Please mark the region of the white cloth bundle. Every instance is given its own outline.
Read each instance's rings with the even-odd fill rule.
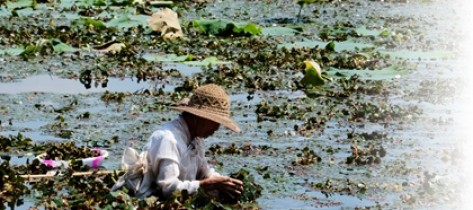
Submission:
[[[146,151],[139,153],[133,148],[126,148],[122,157],[122,168],[126,171],[124,175],[119,178],[111,190],[114,191],[119,189],[124,186],[133,191],[136,196],[139,197],[145,196],[146,192],[149,188],[151,184],[150,180],[144,175],[147,174],[148,166],[147,153]]]

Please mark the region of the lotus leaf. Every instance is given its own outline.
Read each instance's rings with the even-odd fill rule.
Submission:
[[[107,27],[124,28],[128,28],[140,26],[145,24],[148,17],[149,16],[141,15],[137,15],[123,14],[118,18],[111,20],[108,22],[106,24]]]
[[[360,27],[355,30],[358,35],[365,36],[379,36],[385,31],[380,30],[370,29],[365,28],[367,27]]]
[[[298,30],[292,28],[286,27],[274,26],[272,27],[268,27],[262,28],[262,32],[261,30],[262,35],[271,36],[291,36],[295,35],[298,31]]]
[[[390,57],[392,57],[400,59],[413,59],[411,60],[418,59],[451,59],[455,57],[455,53],[451,51],[412,51],[402,50],[400,51],[390,52],[384,51],[380,53],[385,54],[392,56]]]
[[[371,70],[367,69],[361,70],[352,70],[338,69],[332,68],[326,73],[332,76],[345,77],[350,77],[354,75],[357,75],[364,79],[369,80],[384,80],[397,78],[401,78],[402,76],[407,74],[409,72],[406,70],[400,69],[399,67],[395,66],[391,66],[380,70]]]
[[[309,61],[304,61],[306,67],[305,72],[304,78],[301,81],[304,85],[309,86],[319,86],[324,84],[325,82],[323,77],[322,76],[321,72],[321,68],[318,63],[314,62],[316,61],[311,61],[307,60]]]

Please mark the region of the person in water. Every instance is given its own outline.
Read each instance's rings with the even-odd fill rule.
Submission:
[[[183,112],[173,121],[164,124],[152,134],[142,152],[138,153],[132,148],[125,149],[122,162],[127,169],[126,173],[115,184],[111,190],[115,190],[125,186],[134,192],[136,196],[142,198],[157,194],[168,198],[176,191],[186,190],[190,194],[196,193],[200,188],[209,193],[222,193],[233,198],[239,197],[243,190],[243,184],[240,180],[221,175],[208,166],[205,156],[204,140],[215,132],[222,125],[236,133],[240,133],[240,128],[230,117],[230,98],[220,86],[213,84],[208,84],[195,89],[191,98],[172,108]]]

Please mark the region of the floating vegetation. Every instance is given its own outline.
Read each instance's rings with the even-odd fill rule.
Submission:
[[[108,103],[113,102],[120,104],[122,104],[127,96],[128,95],[122,92],[118,92],[112,93],[108,91],[105,91],[102,96],[101,98],[104,102],[108,104]]]
[[[323,159],[319,156],[312,150],[308,147],[306,147],[302,149],[301,153],[298,153],[296,158],[292,163],[292,165],[296,166],[299,165],[309,165],[323,161],[321,160]]]
[[[70,139],[74,132],[73,131],[69,129],[69,126],[65,119],[63,115],[58,115],[55,119],[56,121],[51,123],[46,126],[48,128],[48,132],[50,132],[57,136],[61,138],[68,139]]]
[[[28,150],[32,144],[32,139],[28,138],[24,136],[20,133],[19,133],[15,136],[11,135],[7,136],[0,135],[0,151],[3,152],[8,152],[12,149],[24,151]]]
[[[6,204],[12,209],[14,209],[16,205],[21,205],[23,202],[22,196],[30,193],[29,188],[25,185],[24,180],[21,176],[16,176],[16,170],[10,166],[9,161],[0,161],[0,189],[3,189],[0,193],[0,200],[2,204],[0,207],[3,209],[7,208]]]
[[[275,120],[275,119],[284,117],[290,119],[301,119],[307,112],[311,112],[313,110],[309,107],[306,109],[301,109],[301,107],[294,103],[288,102],[283,102],[283,103],[279,105],[273,104],[267,101],[262,101],[256,105],[256,111],[255,111],[258,115],[258,121],[267,120]]]
[[[63,188],[75,193],[73,194],[63,194],[59,192],[46,191],[52,187],[58,187],[59,181],[50,182],[34,185],[38,191],[45,192],[42,199],[45,207],[49,209],[76,208],[90,208],[98,206],[103,209],[128,209],[137,207],[141,209],[172,209],[195,208],[201,208],[218,209],[222,208],[243,209],[257,209],[258,205],[254,202],[261,195],[262,187],[254,182],[254,178],[245,169],[232,174],[231,177],[242,180],[244,184],[245,191],[237,201],[226,198],[215,198],[208,195],[201,189],[196,195],[190,195],[185,191],[179,192],[175,192],[172,199],[163,199],[157,196],[152,196],[144,199],[140,199],[130,196],[127,192],[122,190],[111,192],[109,188],[117,177],[117,174],[110,174],[102,176],[96,175],[77,177],[69,177],[65,180],[60,182],[67,184]]]
[[[249,143],[246,143],[241,146],[240,147],[233,143],[227,147],[223,147],[218,144],[214,144],[208,149],[207,154],[208,155],[214,156],[224,154],[234,155],[253,156],[266,155],[273,156],[277,156],[278,152],[278,149],[265,145],[255,146]]]
[[[20,84],[34,87],[17,94],[2,94],[0,98],[0,125],[2,158],[0,162],[1,188],[0,199],[4,208],[71,209],[183,209],[208,208],[257,209],[256,198],[263,192],[257,186],[239,199],[208,197],[202,193],[192,196],[179,191],[173,199],[165,201],[156,196],[140,200],[123,191],[110,192],[109,188],[121,172],[77,177],[71,174],[91,168],[75,165],[70,168],[55,168],[55,174],[36,183],[23,179],[21,175],[51,173],[52,168],[31,157],[31,153],[44,153],[52,147],[49,134],[66,139],[74,138],[77,144],[110,149],[113,156],[109,169],[114,170],[124,146],[143,146],[156,125],[174,118],[167,108],[191,94],[192,90],[204,84],[215,83],[224,87],[232,98],[232,115],[244,132],[235,136],[222,128],[214,137],[219,144],[211,144],[207,153],[224,173],[239,167],[258,173],[256,178],[266,189],[261,208],[315,208],[368,209],[366,202],[376,201],[376,208],[399,209],[425,208],[425,203],[451,208],[460,196],[448,182],[438,182],[442,176],[422,173],[423,162],[433,162],[435,172],[458,171],[458,166],[437,155],[445,146],[443,131],[448,130],[455,120],[452,112],[459,89],[456,61],[462,35],[455,27],[456,16],[443,15],[457,10],[450,7],[456,3],[444,1],[424,1],[406,5],[396,1],[375,2],[371,1],[314,0],[300,1],[205,1],[143,2],[127,0],[59,1],[1,1],[0,15],[5,21],[0,22],[0,82],[8,85],[22,78],[47,74],[81,82],[85,88],[108,89],[104,94],[91,90],[64,95],[60,93],[51,94],[36,88],[38,84]],[[154,13],[164,9],[156,7],[166,7],[175,12],[174,27],[153,28],[163,20],[157,17],[151,27],[147,22]],[[131,78],[146,87],[133,93],[115,92],[109,86],[122,78]],[[83,147],[74,146],[75,150],[65,146],[62,152],[75,151]],[[411,139],[413,131],[427,133]],[[306,190],[308,184],[314,189],[315,196]],[[50,156],[59,159],[67,154],[55,154]],[[305,61],[313,61],[319,68],[311,63],[308,70]],[[429,138],[428,148],[423,143],[425,138]],[[196,65],[198,70],[190,69],[187,65]],[[393,148],[387,159],[387,148]],[[428,112],[422,109],[427,102]],[[335,192],[343,195],[330,197]],[[319,196],[319,190],[328,197]],[[445,170],[446,165],[454,170]]]
[[[339,22],[332,26],[325,25],[321,30],[319,34],[320,38],[324,41],[345,41],[350,37],[356,37],[357,35],[356,30],[355,32],[354,27],[351,23],[347,22]]]
[[[387,135],[387,133],[380,132],[374,131],[373,132],[369,132],[355,133],[356,134],[350,133],[348,135],[348,139],[353,139],[358,137],[364,140],[373,141],[386,139]]]
[[[356,145],[351,146],[352,151],[352,155],[346,158],[346,164],[355,164],[360,166],[367,165],[380,164],[381,162],[381,158],[385,157],[387,152],[383,146],[375,147],[375,146],[371,144],[366,147],[367,148],[362,148]]]
[[[236,172],[231,174],[230,177],[241,180],[243,183],[243,189],[244,189],[243,193],[239,199],[238,202],[243,203],[253,202],[257,199],[262,195],[263,187],[255,182],[254,178],[248,171],[244,169],[240,169],[240,170]],[[253,203],[253,206],[258,207],[254,205]]]
[[[334,193],[345,193],[353,195],[356,194],[364,194],[368,188],[366,184],[348,179],[343,180],[341,179],[328,179],[324,181],[316,183],[312,183],[310,186],[315,189],[319,190],[328,197],[329,196],[330,196]]]
[[[243,36],[260,35],[262,32],[262,28],[253,23],[238,23],[230,21],[224,20],[193,20],[189,25],[199,30],[201,33],[209,35],[226,36]]]
[[[90,148],[84,147],[77,147],[74,142],[66,142],[62,143],[56,143],[40,145],[45,149],[45,155],[44,159],[53,160],[70,160],[86,158],[99,156],[100,154],[98,151],[89,149]]]
[[[394,120],[415,120],[416,116],[422,113],[420,107],[409,105],[411,106],[403,107],[398,105],[384,104],[377,105],[369,102],[365,102],[354,106],[354,112],[352,115],[352,120],[357,121],[361,121],[368,120],[369,122],[388,123]]]
[[[311,136],[314,132],[323,131],[326,127],[326,123],[328,120],[328,118],[327,117],[315,116],[313,117],[309,117],[305,119],[303,124],[301,127],[297,125],[294,126],[294,130],[298,133],[299,133],[305,136]]]
[[[419,88],[408,93],[408,96],[413,98],[417,100],[421,100],[427,102],[435,104],[441,104],[446,103],[452,100],[452,96],[456,93],[459,85],[458,82],[451,79],[442,79],[440,80],[422,80],[419,84]]]

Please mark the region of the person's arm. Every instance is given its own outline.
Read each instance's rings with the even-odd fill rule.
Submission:
[[[203,154],[199,158],[198,165],[199,163],[197,178],[200,182],[200,186],[207,192],[213,191],[217,191],[223,193],[224,193],[233,198],[239,197],[243,190],[243,184],[240,180],[231,178],[227,176],[223,176],[218,173],[212,168],[209,167],[207,160]]]
[[[199,188],[199,181],[182,181],[178,179],[179,173],[179,168],[178,164],[174,161],[165,159],[160,161],[159,168],[159,173],[156,182],[159,186],[162,191],[163,195],[167,197],[171,196],[174,191],[179,190],[177,191],[187,190],[191,194],[197,192]]]
[[[243,185],[242,181],[226,176],[211,176],[211,177],[201,180],[200,181],[199,186],[201,187],[207,192],[215,191],[216,190],[221,193],[224,193],[233,198],[239,197],[243,191]]]
[[[233,198],[238,196],[242,194],[243,189],[242,184],[243,184],[240,180],[231,178],[227,176],[216,175],[206,178],[202,180],[188,181],[182,181],[178,179],[179,173],[179,168],[178,164],[174,161],[170,160],[161,160],[161,163],[159,165],[159,174],[156,182],[159,186],[162,191],[163,195],[167,197],[171,196],[173,192],[178,191],[187,190],[191,194],[196,193],[201,186],[204,191],[208,192],[216,190],[226,194]]]

